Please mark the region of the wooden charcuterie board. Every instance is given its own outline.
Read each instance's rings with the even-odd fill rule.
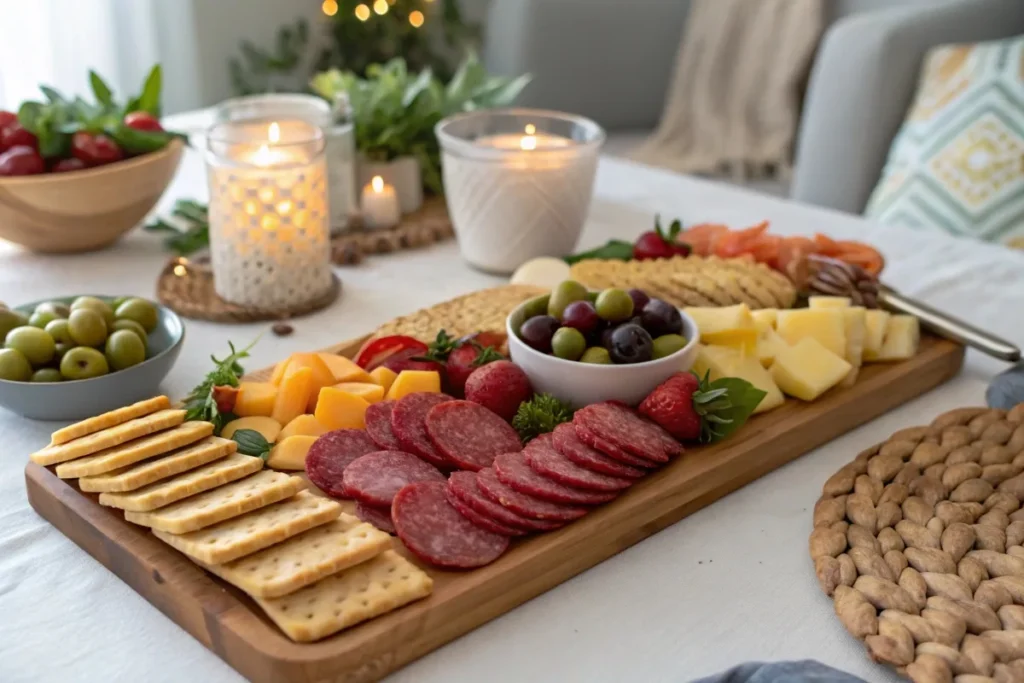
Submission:
[[[364,682],[378,679],[580,573],[778,467],[956,376],[964,360],[964,347],[926,335],[915,358],[900,363],[866,365],[854,387],[834,391],[809,405],[792,399],[780,408],[756,417],[730,439],[712,446],[689,450],[682,458],[643,479],[619,498],[558,531],[521,540],[492,565],[467,572],[446,572],[427,567],[435,582],[432,596],[316,643],[299,645],[283,635],[243,593],[209,574],[148,532],[125,521],[120,511],[99,506],[96,494],[80,493],[74,480],[61,480],[49,469],[30,463],[26,469],[27,497],[37,512],[240,673],[258,683]],[[350,356],[361,346],[361,337],[328,350]]]

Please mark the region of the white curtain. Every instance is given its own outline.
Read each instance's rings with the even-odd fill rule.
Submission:
[[[16,110],[21,101],[42,98],[38,88],[40,84],[50,85],[67,95],[80,94],[91,100],[87,73],[92,68],[106,80],[121,102],[137,92],[147,72],[160,58],[158,46],[156,0],[0,0],[0,15],[4,27],[0,39],[0,109]]]

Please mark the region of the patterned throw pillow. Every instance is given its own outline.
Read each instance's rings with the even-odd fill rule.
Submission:
[[[939,230],[994,242],[1005,242],[1024,235],[1024,37],[967,45],[949,45],[936,48],[927,53],[913,105],[891,148],[881,179],[868,202],[865,214],[884,223]]]

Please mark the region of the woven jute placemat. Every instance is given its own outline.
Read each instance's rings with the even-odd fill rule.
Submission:
[[[420,209],[403,217],[401,223],[393,228],[372,230],[366,228],[358,217],[353,217],[349,231],[332,238],[332,260],[337,265],[354,265],[367,255],[389,253],[407,249],[420,248],[453,238],[454,232],[443,196],[426,198]]]
[[[918,683],[1011,683],[1024,682],[1024,483],[1024,403],[1008,411],[984,408],[963,408],[940,415],[930,425],[904,429],[862,453],[827,480],[815,508],[809,546],[820,586],[833,600],[836,613],[847,630],[863,642],[871,657]]]

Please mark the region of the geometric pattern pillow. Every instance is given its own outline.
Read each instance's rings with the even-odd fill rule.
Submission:
[[[1024,234],[1024,37],[966,45],[949,45],[931,49],[925,59],[914,102],[890,149],[882,175],[867,204],[864,214],[881,222],[935,230],[997,242],[1018,241]]]

